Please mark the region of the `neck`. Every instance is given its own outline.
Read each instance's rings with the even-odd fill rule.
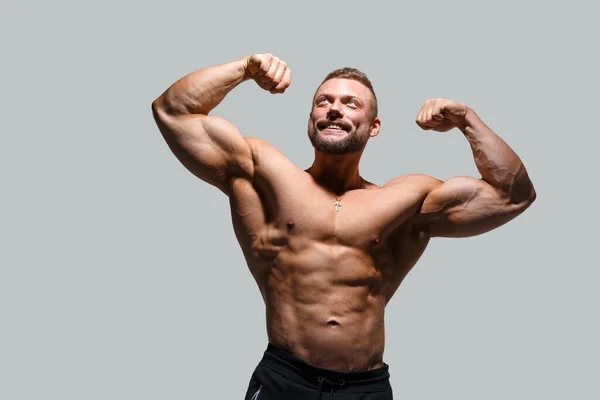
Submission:
[[[342,195],[349,190],[360,188],[363,181],[359,173],[358,166],[360,159],[361,153],[346,155],[333,155],[321,153],[317,151],[315,153],[315,159],[312,165],[307,171],[316,181],[324,186],[338,195]]]

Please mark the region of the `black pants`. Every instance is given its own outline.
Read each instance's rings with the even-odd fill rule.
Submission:
[[[315,400],[328,399],[351,400],[392,400],[392,390],[389,379],[388,365],[384,363],[383,367],[369,371],[344,373],[313,367],[286,351],[269,344],[262,359],[252,375],[245,400]]]

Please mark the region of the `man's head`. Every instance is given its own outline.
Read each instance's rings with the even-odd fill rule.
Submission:
[[[376,96],[371,82],[365,73],[355,68],[346,67],[339,69],[333,71],[328,74],[321,84],[322,85],[326,82],[332,79],[347,79],[356,81],[361,83],[371,91],[372,97],[370,104],[372,112],[374,117],[377,117],[378,113],[378,105]]]
[[[380,121],[377,117],[378,110],[376,97],[371,82],[365,74],[355,68],[342,68],[328,74],[315,93],[308,125],[308,134],[312,144],[320,152],[339,155],[356,153],[363,150],[369,138],[378,134],[380,125]]]

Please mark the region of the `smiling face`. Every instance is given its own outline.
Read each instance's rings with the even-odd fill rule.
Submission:
[[[375,113],[374,103],[375,99],[370,89],[356,80],[340,78],[334,78],[326,81],[318,88],[313,101],[313,105],[308,124],[308,135],[315,149],[323,153],[338,155],[357,153],[363,150],[369,138],[378,134],[380,122]]]

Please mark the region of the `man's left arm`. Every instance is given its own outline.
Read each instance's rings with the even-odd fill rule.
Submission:
[[[469,177],[454,177],[442,183],[438,181],[426,183],[429,189],[415,221],[429,231],[431,236],[454,237],[466,237],[481,234],[503,225],[524,211],[535,200],[536,194],[523,163],[514,151],[481,120],[473,110],[462,104],[444,99],[428,100],[422,108],[416,120],[417,124],[423,129],[444,132],[456,127],[461,131],[470,143],[476,165],[481,175],[481,179]]]

